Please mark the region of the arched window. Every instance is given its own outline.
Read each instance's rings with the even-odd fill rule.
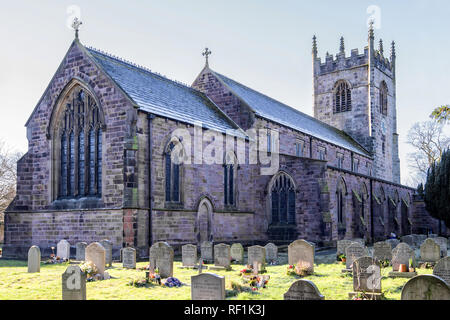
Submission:
[[[271,205],[272,221],[272,225],[281,224],[296,224],[295,207],[295,187],[293,181],[287,174],[281,173],[274,182],[271,189]]]
[[[343,178],[340,178],[337,186],[336,193],[337,221],[339,225],[345,225],[345,197],[347,193],[347,189],[344,181]]]
[[[380,103],[380,113],[384,114],[382,115],[387,115],[388,109],[388,89],[386,83],[383,81],[382,80],[380,87],[380,98],[379,96]]]
[[[180,142],[171,141],[166,149],[165,160],[165,171],[166,185],[165,189],[166,197],[165,197],[167,202],[180,202],[180,167],[182,160],[183,153]]]
[[[229,205],[231,206],[235,205],[235,179],[237,166],[236,165],[236,159],[233,153],[230,153],[226,155],[224,166],[224,201],[225,205]]]
[[[339,113],[349,111],[351,111],[351,91],[347,82],[341,80],[341,81],[337,82],[335,86],[336,87],[335,91],[334,100],[334,113]]]
[[[59,127],[59,139],[60,145],[58,199],[77,198],[88,196],[100,197],[102,190],[101,180],[102,150],[102,125],[99,115],[99,108],[96,103],[94,98],[80,86],[75,86],[64,99],[65,107]],[[86,137],[88,137],[88,141],[86,144]]]

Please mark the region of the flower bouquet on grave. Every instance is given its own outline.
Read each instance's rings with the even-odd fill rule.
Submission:
[[[92,261],[87,261],[80,265],[80,268],[83,273],[86,274],[87,281],[93,281],[97,280],[101,278],[101,276],[97,267]]]
[[[159,269],[157,267],[154,271],[150,271],[148,275],[148,281],[152,283],[157,283],[155,284],[161,285],[161,277],[159,273]]]
[[[253,271],[253,269],[251,265],[247,265],[244,269],[240,270],[240,276],[247,275],[247,274],[251,274]]]
[[[391,264],[390,260],[388,259],[384,259],[386,260],[379,260],[379,262],[382,268],[385,268],[390,266]]]
[[[129,286],[140,287],[145,287],[148,283],[147,279],[146,279],[138,278],[140,279],[135,279],[131,280],[128,284]]]
[[[259,275],[255,275],[248,278],[245,278],[243,279],[244,283],[248,283],[252,291],[256,291],[262,288],[266,288],[267,285],[270,278],[271,277],[267,275],[265,276]]]
[[[344,265],[346,262],[346,255],[344,254],[340,254],[337,256],[337,260],[343,263]]]
[[[178,279],[173,277],[170,277],[168,278],[162,282],[162,286],[169,287],[179,287],[183,284]]]
[[[413,259],[410,259],[409,262],[409,270],[407,271],[411,272],[415,272],[415,269],[413,263]]]
[[[295,275],[295,265],[288,265],[286,274],[289,276],[291,276]]]
[[[150,270],[150,264],[145,265],[147,266],[137,268],[137,270],[142,271]]]

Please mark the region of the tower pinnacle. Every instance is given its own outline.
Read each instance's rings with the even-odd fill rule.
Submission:
[[[313,36],[313,40],[312,53],[314,58],[316,58],[318,53],[317,44],[317,39],[315,35]]]
[[[345,49],[344,38],[343,35],[340,39],[340,53],[341,55],[345,55]]]

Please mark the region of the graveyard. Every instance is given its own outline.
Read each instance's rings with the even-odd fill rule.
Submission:
[[[393,250],[389,241],[380,242],[367,247],[359,239],[338,241],[337,247],[318,251],[313,244],[303,240],[296,240],[288,246],[278,246],[273,245],[245,247],[239,244],[234,245],[205,243],[199,249],[194,245],[185,245],[177,255],[167,243],[156,243],[150,250],[150,260],[136,261],[136,251],[131,248],[125,248],[118,260],[114,258],[107,242],[77,245],[77,254],[70,256],[70,244],[62,240],[58,245],[58,255],[66,254],[68,259],[58,263],[49,263],[47,257],[41,260],[39,248],[35,246],[30,248],[28,261],[0,259],[0,300],[130,300],[199,300],[206,299],[221,300],[304,300],[314,299],[308,295],[317,291],[317,298],[325,300],[358,300],[362,297],[381,300],[417,299],[424,289],[431,299],[449,299],[449,270],[450,264],[446,245],[439,245],[432,239],[417,239],[410,243],[395,241]],[[69,280],[83,265],[83,260],[93,262],[104,277],[95,281],[86,281],[86,274],[82,273],[76,281]],[[168,287],[148,280],[150,270],[156,270],[162,278],[174,277],[181,282],[181,287]],[[251,290],[244,280],[253,274],[268,278],[266,286]],[[73,290],[73,283],[81,283],[82,295]],[[402,290],[407,285],[413,289],[402,298]],[[414,270],[406,273],[400,270],[405,264]],[[302,266],[304,272],[296,273],[292,265]],[[372,290],[367,289],[373,276],[376,289]],[[439,288],[430,293],[427,286],[428,281],[433,283],[432,288]],[[253,268],[249,276],[240,272],[247,268]],[[133,282],[140,282],[143,286],[134,286]],[[203,267],[199,270],[199,261]],[[250,266],[247,261],[254,261]]]

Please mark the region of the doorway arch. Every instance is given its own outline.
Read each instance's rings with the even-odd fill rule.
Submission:
[[[200,244],[205,241],[214,241],[213,214],[213,206],[210,200],[206,197],[199,202],[197,213],[195,232],[196,239],[198,244]]]

